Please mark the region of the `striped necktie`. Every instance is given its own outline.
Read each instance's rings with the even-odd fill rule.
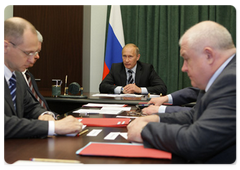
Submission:
[[[134,72],[132,70],[128,70],[129,76],[128,80],[128,84],[133,84],[134,80],[133,79],[132,73]]]
[[[45,107],[43,108],[47,109],[45,104],[42,100],[37,94],[33,86],[31,79],[31,77],[28,71],[26,71],[25,74],[26,75],[30,90],[31,90],[35,98],[38,100],[42,107]]]
[[[12,74],[12,76],[9,80],[9,85],[10,93],[12,97],[13,104],[16,111],[16,78],[14,74]]]

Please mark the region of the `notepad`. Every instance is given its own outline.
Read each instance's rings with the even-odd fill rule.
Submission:
[[[126,127],[129,123],[132,120],[129,118],[78,118],[80,122],[84,124],[84,125],[96,127],[96,126],[101,127]]]
[[[148,158],[167,159],[172,159],[172,154],[168,152],[159,150],[158,149],[146,148],[141,144],[121,143],[111,143],[93,142],[89,142],[86,146],[80,149],[76,152],[76,154],[84,156],[105,156],[124,157],[143,158]]]

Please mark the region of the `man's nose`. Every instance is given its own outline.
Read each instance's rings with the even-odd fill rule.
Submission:
[[[182,72],[187,72],[187,64],[185,60],[181,69]]]
[[[33,63],[35,62],[35,57],[37,56],[31,56],[28,58],[28,62]]]
[[[39,59],[40,57],[38,52],[34,58],[36,59]]]

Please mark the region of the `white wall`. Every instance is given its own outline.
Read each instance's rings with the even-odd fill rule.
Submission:
[[[92,32],[91,37],[91,60],[90,64],[91,68],[90,73],[90,92],[98,92],[99,86],[102,80],[102,76],[104,63],[105,40],[106,28],[106,20],[107,10],[107,6],[92,6],[92,11],[91,28]]]
[[[13,5],[8,5],[10,6],[6,6],[4,12],[4,20],[9,19],[7,18],[13,17]]]
[[[106,24],[107,6],[105,5],[94,5],[90,7],[88,6],[84,6],[84,13],[83,46],[83,84],[84,92],[98,92],[99,86],[101,82],[102,78],[103,66],[104,62],[105,40],[106,28]],[[90,23],[89,21],[90,18]]]
[[[87,6],[88,5],[84,6],[83,25],[83,62],[82,64],[83,68],[82,73],[83,81],[82,79],[83,84],[82,85],[84,89],[84,92],[99,92],[98,88],[100,83],[102,79],[103,66],[104,62],[105,40],[106,25],[107,5],[97,5]],[[13,6],[11,5],[5,8],[4,14],[4,18],[6,19],[13,16]]]

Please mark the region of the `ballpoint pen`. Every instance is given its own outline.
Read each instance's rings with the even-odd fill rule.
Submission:
[[[77,136],[79,136],[89,131],[88,129],[85,130],[77,134]]]
[[[66,74],[65,80],[65,84],[64,95],[68,95],[68,91],[67,82],[67,76]]]
[[[55,159],[43,158],[32,158],[29,160],[39,162],[48,162],[63,163],[82,163],[80,161],[74,160],[59,159]]]

